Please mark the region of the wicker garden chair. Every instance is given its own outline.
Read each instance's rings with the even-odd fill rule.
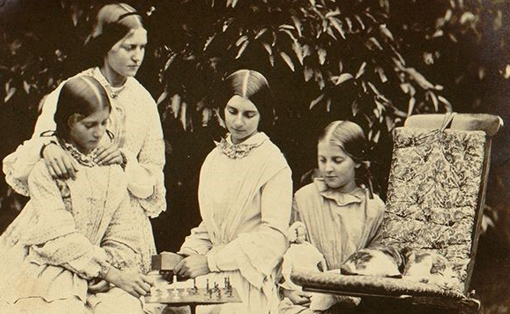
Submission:
[[[464,265],[458,272],[458,279],[461,284],[457,289],[447,289],[438,285],[416,282],[400,278],[343,275],[339,273],[315,273],[297,272],[292,275],[293,281],[302,286],[304,290],[341,295],[362,296],[402,299],[413,304],[425,304],[439,307],[476,311],[480,310],[480,303],[468,290],[473,271],[481,227],[488,175],[491,147],[491,139],[498,131],[502,125],[502,121],[498,116],[486,114],[424,114],[408,117],[404,127],[395,129],[391,168],[389,177],[386,210],[381,229],[381,244],[404,248],[424,250],[441,254],[450,262]]]

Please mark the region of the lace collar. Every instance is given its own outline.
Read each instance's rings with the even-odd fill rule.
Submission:
[[[112,99],[116,99],[119,95],[126,87],[129,80],[129,78],[127,78],[125,83],[122,86],[118,87],[113,87],[108,81],[102,73],[98,67],[97,67],[92,70],[92,76],[98,80],[103,87],[104,87],[108,94]]]
[[[260,146],[268,137],[263,132],[259,132],[246,140],[242,143],[238,144],[233,144],[231,140],[231,134],[227,134],[226,138],[222,138],[220,142],[215,142],[216,145],[221,152],[228,157],[232,159],[240,159],[247,156],[253,149]]]
[[[362,198],[365,194],[363,188],[357,188],[349,193],[345,193],[333,190],[329,188],[322,178],[315,178],[314,183],[317,189],[321,195],[325,198],[335,201],[338,206],[345,206],[351,204],[360,203],[362,202]]]
[[[97,164],[94,160],[95,154],[92,152],[87,155],[86,155],[82,153],[73,145],[69,143],[63,142],[62,145],[65,150],[80,164],[87,167],[93,167],[97,165]]]

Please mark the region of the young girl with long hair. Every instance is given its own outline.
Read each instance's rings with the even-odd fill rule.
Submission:
[[[205,281],[222,282],[228,277],[232,285],[238,292],[242,302],[199,308],[196,313],[260,314],[278,313],[278,296],[275,282],[277,267],[288,245],[286,234],[290,219],[292,194],[291,171],[282,153],[264,132],[273,125],[275,113],[274,106],[274,97],[265,77],[257,71],[243,69],[233,73],[224,80],[219,98],[223,117],[229,133],[206,158],[201,169],[199,187],[199,200],[202,222],[198,227],[193,229],[184,242],[179,253],[186,257],[173,269],[177,274],[185,278],[195,278],[205,286]]]
[[[371,178],[369,170],[369,162],[366,158],[366,139],[362,128],[354,122],[346,121],[334,121],[325,128],[319,138],[317,148],[317,157],[320,176],[312,183],[303,187],[295,193],[293,204],[293,220],[303,222],[307,232],[307,237],[312,245],[318,248],[325,258],[328,270],[339,269],[345,259],[358,250],[367,246],[375,236],[382,221],[385,206],[381,199],[371,191]],[[282,293],[285,297],[280,304],[280,313],[286,314],[293,313],[313,313],[309,308],[311,294],[302,291],[284,289]],[[352,299],[343,299],[348,303],[358,303]],[[333,308],[326,313],[335,313]]]
[[[106,132],[106,126],[111,110],[110,102],[105,90],[98,81],[89,76],[78,76],[69,80],[62,86],[57,103],[55,118],[54,145],[68,153],[77,172],[74,179],[53,178],[43,158],[34,165],[28,177],[28,183],[30,199],[20,214],[0,237],[0,267],[2,274],[0,285],[0,313],[85,313],[86,308],[95,313],[142,313],[142,304],[139,298],[150,290],[151,280],[143,274],[141,233],[129,202],[126,175],[119,164],[99,165],[97,161],[98,147]]]
[[[166,207],[163,167],[165,162],[163,133],[156,103],[147,90],[134,78],[143,61],[147,39],[147,32],[143,25],[141,15],[132,7],[123,3],[115,3],[102,6],[98,12],[93,30],[83,50],[83,58],[88,60],[89,68],[76,76],[94,77],[106,91],[112,107],[107,126],[113,139],[103,140],[98,147],[95,159],[99,165],[119,164],[123,166],[127,179],[131,206],[143,232],[141,236],[145,243],[142,254],[142,264],[146,273],[150,270],[151,256],[156,253],[150,218],[157,217]],[[29,197],[27,178],[36,163],[43,157],[52,176],[64,179],[75,178],[79,169],[75,168],[70,154],[55,142],[51,137],[41,136],[55,129],[55,119],[56,106],[64,81],[51,93],[45,99],[31,139],[27,141],[3,161],[3,170],[6,175],[6,180],[16,192]]]

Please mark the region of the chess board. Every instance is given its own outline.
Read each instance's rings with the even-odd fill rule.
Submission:
[[[145,303],[157,303],[179,305],[187,305],[191,304],[202,305],[214,304],[233,303],[238,303],[242,302],[236,289],[232,288],[227,289],[225,288],[210,289],[202,288],[180,288],[176,289],[172,288],[168,288],[164,289],[159,289],[151,292],[151,294],[145,297]]]

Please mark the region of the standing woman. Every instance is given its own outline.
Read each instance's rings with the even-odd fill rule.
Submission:
[[[91,76],[101,83],[107,92],[111,102],[112,110],[108,124],[109,138],[105,137],[97,151],[95,162],[100,165],[121,164],[126,174],[130,199],[130,205],[138,215],[137,219],[143,232],[142,269],[146,272],[150,270],[151,255],[155,253],[155,246],[149,217],[157,217],[166,207],[163,177],[163,167],[165,162],[163,134],[156,104],[147,90],[134,78],[143,60],[147,38],[147,32],[143,26],[141,16],[129,5],[120,3],[106,5],[99,10],[94,28],[85,46],[86,57],[91,59],[94,66],[77,75]],[[42,157],[53,177],[64,179],[75,178],[78,170],[74,165],[71,156],[57,144],[53,137],[44,136],[55,129],[54,115],[58,98],[64,82],[45,98],[41,114],[38,118],[33,136],[13,153],[4,159],[3,168],[7,182],[19,193],[29,197],[30,193],[27,184],[27,178],[37,161]]]
[[[272,125],[274,120],[274,99],[266,79],[260,73],[250,70],[239,70],[227,77],[223,83],[219,104],[223,104],[222,113],[229,133],[206,158],[201,169],[198,195],[202,222],[198,227],[191,230],[191,235],[186,238],[179,253],[186,256],[174,269],[177,274],[185,278],[194,278],[198,276],[199,284],[205,285],[206,279],[212,285],[215,281],[221,285],[228,277],[232,286],[237,289],[243,302],[200,308],[197,313],[236,313],[241,314],[258,313],[277,313],[278,300],[275,278],[276,268],[288,246],[285,234],[290,220],[292,193],[291,171],[283,155],[263,131]]]

